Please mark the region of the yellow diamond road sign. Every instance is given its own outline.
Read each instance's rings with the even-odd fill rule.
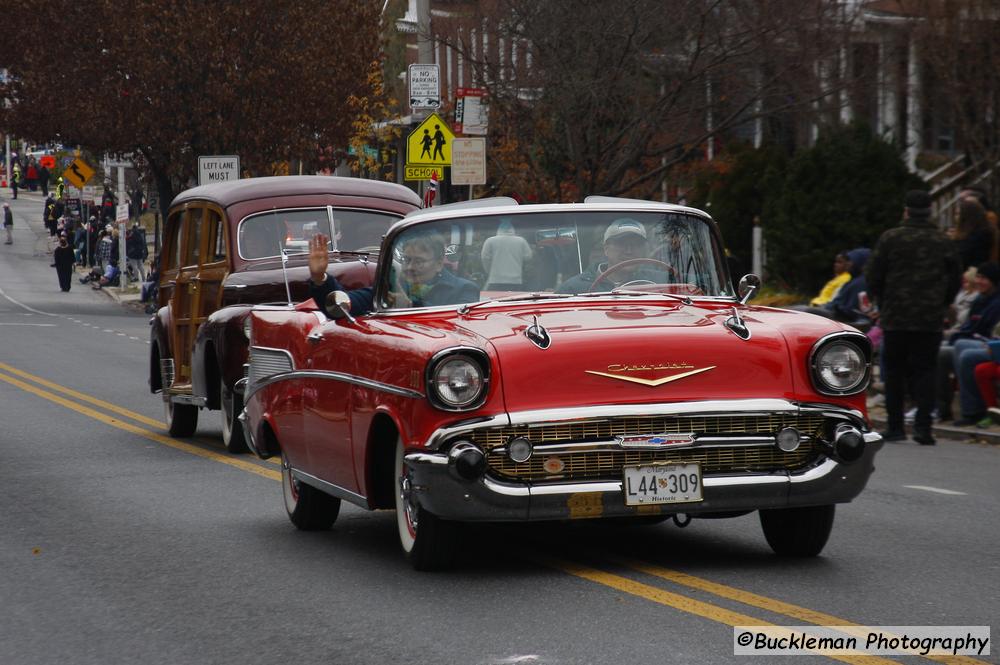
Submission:
[[[432,113],[407,137],[407,165],[437,166],[442,167],[452,165],[452,152],[451,147],[455,136],[445,121],[436,113]],[[443,176],[443,171],[438,176]]]
[[[94,170],[85,162],[80,158],[76,158],[63,173],[64,178],[78,188],[83,188],[86,183],[94,174]]]

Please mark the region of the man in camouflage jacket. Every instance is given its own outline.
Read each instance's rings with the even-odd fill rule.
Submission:
[[[961,284],[961,265],[955,246],[930,219],[931,199],[926,191],[912,190],[906,194],[902,224],[882,233],[866,266],[866,276],[869,292],[879,309],[879,323],[884,332],[883,353],[884,376],[888,429],[883,435],[886,441],[904,441],[904,406],[905,382],[909,380],[917,408],[912,439],[924,445],[935,443],[931,431],[931,412],[935,403],[934,380],[937,352],[941,341],[946,313]]]

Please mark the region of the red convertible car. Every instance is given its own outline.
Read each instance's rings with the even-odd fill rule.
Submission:
[[[868,422],[864,393],[869,380],[871,349],[867,338],[849,326],[804,313],[748,305],[760,281],[748,274],[733,292],[716,223],[700,210],[659,203],[592,197],[581,204],[519,205],[512,200],[486,200],[416,211],[390,227],[372,288],[319,294],[299,305],[257,306],[250,315],[250,358],[243,383],[245,410],[240,416],[250,448],[260,457],[281,456],[285,508],[299,529],[330,528],[344,499],[368,509],[395,508],[402,548],[418,570],[448,566],[461,522],[632,518],[638,521],[736,516],[759,510],[764,537],[778,555],[815,556],[824,548],[833,524],[835,504],[850,501],[864,489],[882,440]]]

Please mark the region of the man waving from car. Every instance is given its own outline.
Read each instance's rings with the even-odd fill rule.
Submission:
[[[309,240],[309,266],[310,272],[309,293],[320,309],[329,318],[333,318],[327,308],[333,305],[332,300],[328,301],[336,291],[346,291],[338,281],[326,272],[329,260],[328,253],[328,237],[323,234],[317,234]],[[373,308],[373,294],[372,287],[365,287],[347,292],[350,301],[340,305],[355,315],[362,315],[371,312]]]

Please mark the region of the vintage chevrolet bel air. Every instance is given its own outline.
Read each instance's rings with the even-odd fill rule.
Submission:
[[[815,556],[823,549],[833,526],[835,504],[849,502],[864,488],[883,440],[870,427],[865,402],[872,353],[868,339],[851,327],[813,315],[747,304],[760,282],[750,274],[734,289],[728,276],[719,231],[709,216],[695,208],[592,196],[580,204],[518,205],[512,200],[485,200],[413,212],[388,230],[372,290],[316,292],[317,302],[256,307],[250,315],[250,359],[242,383],[246,407],[240,416],[250,448],[260,457],[281,456],[284,506],[299,529],[330,528],[344,499],[368,509],[395,508],[402,549],[418,570],[449,565],[460,523],[613,518],[640,521],[738,516],[758,510],[765,539],[780,556]]]
[[[330,272],[350,287],[371,285],[382,236],[392,223],[419,207],[420,199],[413,191],[399,185],[356,178],[317,176],[287,176],[244,179],[196,187],[182,192],[173,201],[168,214],[160,257],[159,308],[152,320],[148,386],[164,400],[167,429],[172,436],[187,437],[195,433],[200,409],[221,410],[223,441],[229,452],[246,452],[242,429],[235,418],[242,409],[241,396],[232,388],[240,378],[249,351],[243,325],[253,304],[287,301],[287,293],[300,299],[308,298],[305,245],[318,232],[330,238]],[[285,271],[292,279],[286,292]]]

